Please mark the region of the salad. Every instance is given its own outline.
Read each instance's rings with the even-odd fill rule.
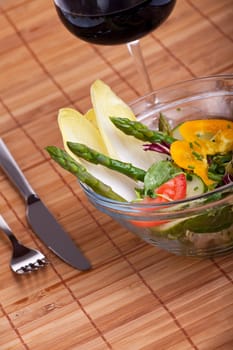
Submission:
[[[99,194],[110,199],[122,202],[157,203],[166,203],[176,201],[180,201],[212,191],[217,188],[233,182],[233,121],[222,119],[205,119],[185,121],[174,128],[171,127],[165,115],[159,114],[158,130],[153,130],[137,120],[131,108],[112,91],[110,87],[101,80],[96,80],[91,87],[91,99],[93,107],[84,115],[71,108],[64,108],[59,111],[58,118],[58,123],[63,140],[64,150],[54,146],[45,147],[52,158],[65,169],[77,177],[79,181],[86,184]],[[211,232],[218,227],[218,214],[222,218],[226,216],[223,227],[232,226],[233,214],[231,208],[225,212],[223,207],[223,212],[219,209],[206,226],[206,217],[198,216],[187,220],[187,225],[191,225],[192,231],[197,225],[200,232],[201,221],[205,220],[204,232]],[[174,231],[174,224],[169,230],[166,221],[152,222],[135,220],[134,224],[140,227],[154,227],[159,226],[161,232],[166,228],[170,233]],[[187,228],[179,226],[179,235]]]

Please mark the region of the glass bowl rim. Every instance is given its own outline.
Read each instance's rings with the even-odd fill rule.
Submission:
[[[206,81],[210,81],[224,79],[233,79],[233,73],[221,73],[223,74],[219,74],[204,76],[196,77],[179,81],[165,86],[157,89],[152,92],[146,94],[135,99],[130,102],[129,103],[130,106],[134,106],[133,105],[142,101],[157,93],[161,93],[164,91],[172,89],[181,87],[181,86],[189,83]],[[231,94],[233,94],[233,91],[227,91]]]
[[[93,190],[87,185],[81,182],[78,182],[88,196],[96,201],[97,200],[101,204],[108,204],[115,207],[119,208],[133,208],[137,209],[146,208],[162,208],[160,209],[172,207],[177,205],[188,204],[202,199],[206,200],[213,195],[219,194],[227,192],[227,193],[231,193],[233,199],[233,183],[230,183],[223,186],[219,187],[212,191],[204,193],[200,195],[194,196],[180,200],[162,203],[146,203],[138,201],[133,202],[121,201],[114,200],[103,196],[97,193]],[[218,203],[218,199],[208,203],[214,204]],[[201,203],[200,201],[201,206],[199,207],[205,206],[206,203]],[[228,190],[232,190],[232,192],[228,192]]]

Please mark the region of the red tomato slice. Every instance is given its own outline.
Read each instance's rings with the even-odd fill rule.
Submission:
[[[176,176],[165,183],[158,188],[156,189],[155,193],[162,196],[159,196],[155,198],[147,197],[142,200],[142,203],[148,203],[148,204],[168,202],[178,200],[184,199],[186,196],[187,183],[185,173],[184,175],[183,173]],[[150,222],[144,221],[132,221],[130,222],[139,227],[148,227],[157,226],[162,224],[168,222],[167,220],[162,220],[164,221],[154,221]],[[148,209],[146,210],[150,210],[152,209]]]
[[[162,196],[168,197],[168,201],[180,200],[184,198],[185,198],[186,194],[187,185],[186,180],[186,175],[182,173],[171,179],[159,187],[155,192],[157,194],[164,195]]]

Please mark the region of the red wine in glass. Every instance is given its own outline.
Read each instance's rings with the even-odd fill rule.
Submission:
[[[165,21],[172,11],[177,0],[115,0],[54,0],[55,6],[59,17],[64,25],[72,34],[85,41],[96,44],[107,45],[114,45],[126,43],[130,52],[135,59],[136,65],[142,76],[145,83],[146,92],[151,92],[153,89],[144,63],[139,44],[139,39],[152,31],[161,25]]]

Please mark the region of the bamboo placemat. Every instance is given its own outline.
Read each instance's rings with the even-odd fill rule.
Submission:
[[[137,74],[125,46],[109,47],[89,45],[73,37],[60,23],[51,0],[0,0],[0,124],[1,136],[5,141],[33,187],[66,230],[92,262],[94,270],[84,273],[73,269],[61,261],[40,242],[29,228],[25,218],[25,206],[20,196],[4,175],[0,172],[0,202],[1,212],[23,243],[41,249],[52,262],[43,272],[21,277],[14,276],[9,269],[11,248],[4,236],[0,234],[0,350],[103,350],[107,349],[122,350],[192,350],[233,349],[233,256],[202,260],[174,256],[143,242],[98,211],[87,201],[77,184],[75,178],[58,167],[49,158],[43,148],[49,144],[62,145],[56,121],[58,108],[66,106],[77,107],[82,113],[90,107],[89,88],[94,79],[100,78],[108,84],[127,102],[140,96],[141,92]],[[155,89],[178,81],[211,74],[233,72],[233,0],[178,0],[176,8],[167,22],[155,32],[142,39],[141,43],[147,66]]]

